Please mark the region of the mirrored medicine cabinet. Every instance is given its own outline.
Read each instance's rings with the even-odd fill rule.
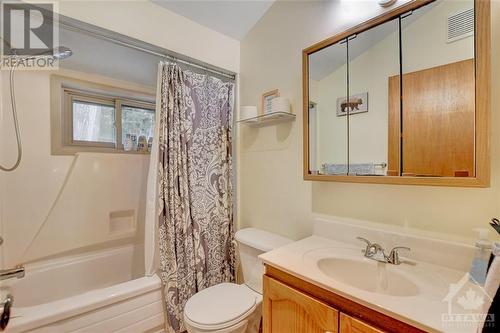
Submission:
[[[371,183],[485,187],[489,185],[490,31],[490,5],[488,0],[465,0],[455,1],[437,0],[433,1],[412,1],[355,27],[305,49],[303,53],[304,178],[308,180]]]

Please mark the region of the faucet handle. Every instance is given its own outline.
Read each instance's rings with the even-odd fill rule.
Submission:
[[[389,255],[388,257],[388,261],[392,264],[399,265],[401,262],[399,258],[399,250],[405,250],[410,251],[412,250],[408,247],[402,246],[396,246],[391,250]]]
[[[409,251],[411,251],[411,248],[403,246],[398,246],[394,247],[391,251],[391,252],[396,251],[396,252],[401,249]]]
[[[366,246],[371,246],[371,242],[365,238],[361,237],[357,236],[359,237],[356,237],[356,239],[363,241],[368,245]]]
[[[355,238],[366,243],[366,247],[364,251],[364,255],[367,256],[371,255],[370,254],[370,248],[372,247],[372,243],[369,240],[362,237],[357,237]]]

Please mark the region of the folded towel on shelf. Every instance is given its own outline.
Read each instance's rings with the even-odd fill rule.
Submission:
[[[290,113],[290,102],[288,98],[281,97],[277,97],[273,99],[272,99],[270,108],[266,110],[266,113],[270,113],[281,112]]]
[[[488,296],[483,305],[483,314],[490,314],[485,319],[488,321],[492,319],[496,321],[493,325],[489,322],[487,323],[483,322],[479,324],[478,331],[480,333],[487,333],[498,332],[498,326],[500,323],[500,297],[499,293],[500,279],[500,243],[495,243],[492,250],[492,255],[494,258],[489,266],[486,281],[484,286],[484,290]]]
[[[245,120],[257,117],[258,113],[257,107],[255,106],[241,106],[240,111],[240,120]]]

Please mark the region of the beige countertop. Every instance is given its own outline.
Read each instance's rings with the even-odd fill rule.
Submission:
[[[400,265],[394,265],[376,262],[363,256],[361,247],[338,241],[317,236],[312,236],[266,253],[260,256],[264,263],[273,266],[315,285],[338,294],[358,303],[426,331],[435,332],[475,332],[478,324],[473,320],[468,322],[462,320],[451,323],[443,320],[447,318],[457,318],[456,314],[473,314],[481,309],[469,310],[464,310],[460,304],[465,304],[463,299],[459,302],[459,292],[464,290],[473,292],[475,296],[482,297],[482,289],[469,281],[464,272],[454,269],[430,263],[411,261],[402,257],[405,262]],[[381,288],[380,290],[361,289],[353,286],[358,278],[358,286],[366,276],[353,275],[350,281],[348,270],[344,270],[337,278],[333,274],[327,275],[319,268],[318,263],[324,258],[332,258],[352,260],[361,265],[372,265],[377,272],[393,273],[407,281],[411,281],[412,288],[408,288],[403,285],[398,292],[403,296],[395,296]],[[377,279],[377,274],[372,278]],[[389,287],[391,282],[389,278]]]

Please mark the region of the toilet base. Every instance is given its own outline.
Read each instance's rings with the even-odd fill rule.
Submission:
[[[203,329],[190,325],[188,321],[185,320],[185,325],[188,333],[258,333],[259,331],[262,315],[262,302],[259,302],[254,309],[246,318],[242,318],[242,320],[236,324],[226,328],[213,330],[207,329]]]

